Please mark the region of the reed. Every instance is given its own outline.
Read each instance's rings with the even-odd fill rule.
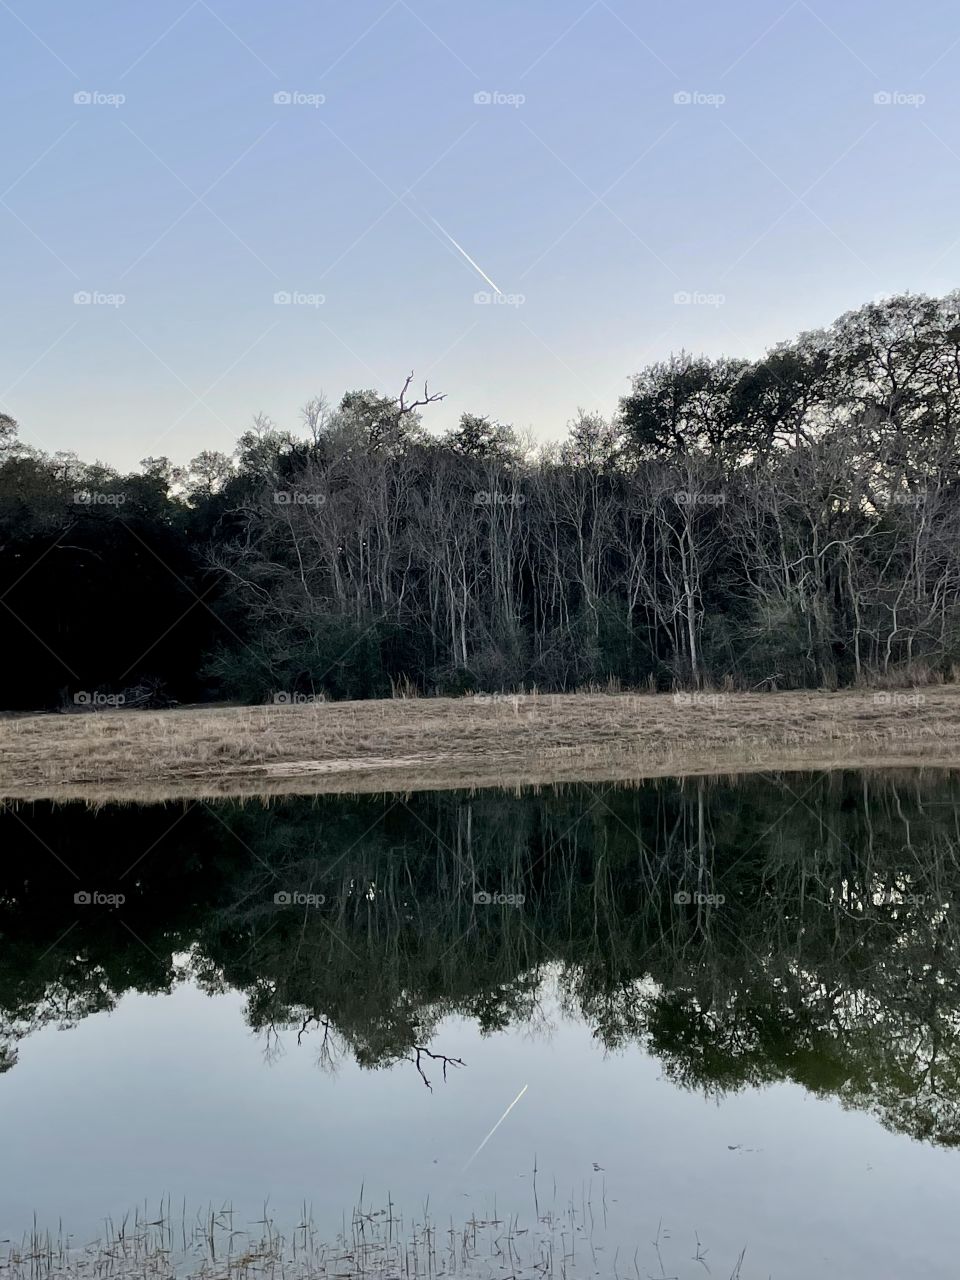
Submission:
[[[534,1215],[526,1226],[519,1215],[492,1210],[442,1224],[431,1216],[428,1203],[421,1214],[408,1221],[388,1195],[386,1207],[368,1208],[360,1200],[332,1240],[318,1230],[310,1207],[304,1204],[296,1224],[283,1230],[266,1210],[256,1222],[242,1224],[231,1205],[188,1213],[185,1205],[175,1210],[167,1198],[153,1211],[144,1203],[117,1222],[108,1218],[97,1238],[79,1244],[59,1226],[56,1234],[35,1224],[18,1243],[0,1240],[0,1280],[212,1280],[440,1280],[448,1276],[470,1280],[574,1280],[578,1277],[610,1276],[615,1280],[645,1280],[646,1276],[678,1279],[707,1273],[708,1250],[695,1230],[674,1235],[659,1221],[654,1238],[633,1249],[610,1248],[605,1239],[608,1204],[605,1185],[598,1191],[593,1181],[563,1207],[544,1207],[533,1169]],[[739,1280],[745,1252],[743,1248],[720,1274]]]

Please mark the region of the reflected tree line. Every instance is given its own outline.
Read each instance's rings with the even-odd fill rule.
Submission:
[[[458,1014],[487,1032],[548,1021],[557,1008],[586,1022],[605,1051],[637,1044],[657,1056],[676,1083],[715,1094],[787,1079],[872,1113],[891,1129],[943,1144],[960,1143],[960,785],[947,774],[779,775],[741,781],[663,780],[637,788],[557,787],[536,792],[295,799],[276,803],[101,808],[25,806],[0,812],[5,854],[0,871],[0,1068],[13,1067],[21,1039],[45,1025],[65,1027],[113,1006],[128,991],[167,992],[189,977],[208,992],[243,991],[248,1022],[271,1051],[290,1036],[314,1046],[321,1066],[349,1058],[371,1069],[410,1060],[433,1086],[460,1049],[437,1034],[442,1019]],[[77,894],[124,895],[121,903],[74,901]]]

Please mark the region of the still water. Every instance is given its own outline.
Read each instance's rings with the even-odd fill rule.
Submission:
[[[546,1208],[573,1206],[594,1228],[589,1274],[802,1278],[955,1277],[960,1249],[960,783],[949,774],[876,773],[660,781],[636,788],[567,787],[517,793],[449,793],[99,809],[31,805],[0,813],[0,1238],[18,1238],[36,1220],[87,1238],[137,1204],[232,1205],[239,1220],[296,1223],[306,1200],[319,1228],[333,1234],[355,1205],[396,1204],[459,1223],[478,1213],[535,1222]]]

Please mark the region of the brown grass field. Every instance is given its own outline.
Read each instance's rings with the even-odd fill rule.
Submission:
[[[853,767],[960,766],[960,686],[933,686],[920,691],[862,691],[689,695],[577,694],[408,699],[252,707],[208,706],[156,711],[111,710],[78,714],[11,715],[0,719],[0,800],[162,801],[182,798],[507,787],[577,781],[622,782],[656,776]]]

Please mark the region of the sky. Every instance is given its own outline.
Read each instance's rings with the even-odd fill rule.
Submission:
[[[184,462],[202,449],[230,450],[257,412],[293,429],[308,398],[368,387],[396,396],[409,372],[447,399],[427,411],[425,425],[441,432],[467,411],[491,416],[543,440],[560,438],[579,408],[611,415],[636,369],[679,350],[748,356],[889,292],[944,293],[959,283],[960,9],[948,1],[728,0],[728,4],[586,0],[162,0],[146,5],[114,0],[0,0],[4,132],[0,144],[1,410],[18,419],[25,442],[130,469],[148,455]]]

